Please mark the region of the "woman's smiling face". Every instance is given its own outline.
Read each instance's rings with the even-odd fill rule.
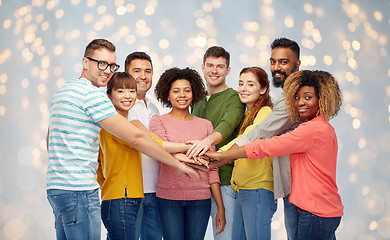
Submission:
[[[314,87],[310,86],[301,86],[295,96],[295,104],[294,104],[296,109],[299,113],[300,117],[310,120],[315,117],[318,113],[319,109],[319,104],[317,95],[316,95]]]

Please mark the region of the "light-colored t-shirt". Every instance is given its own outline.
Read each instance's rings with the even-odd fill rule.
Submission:
[[[49,162],[47,172],[47,189],[57,189],[78,191],[95,189],[99,187],[96,178],[96,172],[98,165],[97,161],[99,148],[99,142],[98,137],[101,127],[98,122],[117,113],[112,103],[107,96],[104,91],[92,85],[89,80],[83,78],[69,80],[59,89],[53,97],[49,110],[50,114],[49,145]]]

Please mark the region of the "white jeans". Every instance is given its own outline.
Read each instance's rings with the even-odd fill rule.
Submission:
[[[234,213],[234,208],[236,204],[235,201],[237,201],[236,194],[236,193],[231,186],[231,185],[220,186],[221,190],[222,198],[225,209],[226,226],[223,232],[216,236],[215,235],[217,231],[216,226],[215,218],[218,210],[216,203],[213,197],[212,196],[211,210],[212,224],[213,228],[214,238],[216,240],[231,240],[232,238],[233,219]]]

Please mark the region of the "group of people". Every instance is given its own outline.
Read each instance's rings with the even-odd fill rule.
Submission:
[[[283,94],[273,103],[270,94],[270,84],[267,73],[260,67],[247,67],[240,71],[237,90],[227,87],[226,78],[230,71],[230,54],[220,46],[209,47],[204,55],[202,69],[206,85],[197,71],[189,68],[170,68],[160,76],[154,91],[157,98],[162,105],[171,109],[169,113],[160,115],[158,109],[146,95],[152,86],[153,68],[151,57],[143,52],[133,52],[125,59],[125,72],[118,72],[114,44],[104,39],[95,39],[87,45],[82,62],[84,67],[80,78],[68,81],[56,92],[50,105],[50,124],[47,138],[49,157],[47,176],[47,196],[54,213],[57,239],[100,239],[100,221],[107,230],[107,239],[195,239],[204,239],[210,215],[215,239],[271,239],[271,222],[277,207],[276,199],[283,198],[285,225],[288,239],[334,239],[343,214],[343,208],[336,184],[337,138],[328,120],[337,115],[342,102],[340,88],[332,75],[324,71],[300,71],[299,44],[287,38],[277,38],[271,44],[270,70],[274,87],[283,87]],[[106,86],[106,93],[98,88]],[[98,197],[101,188],[101,203]]]

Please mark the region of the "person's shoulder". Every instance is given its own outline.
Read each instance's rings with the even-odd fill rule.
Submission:
[[[264,114],[268,114],[272,112],[272,108],[268,106],[264,106],[259,110],[257,115]]]
[[[232,88],[228,88],[224,90],[223,93],[227,95],[232,95],[230,96],[237,95],[238,97],[238,92]]]
[[[151,118],[151,120],[155,119],[155,120],[159,119],[157,120],[166,120],[172,118],[168,115],[170,114],[164,114],[160,115],[153,115]]]

